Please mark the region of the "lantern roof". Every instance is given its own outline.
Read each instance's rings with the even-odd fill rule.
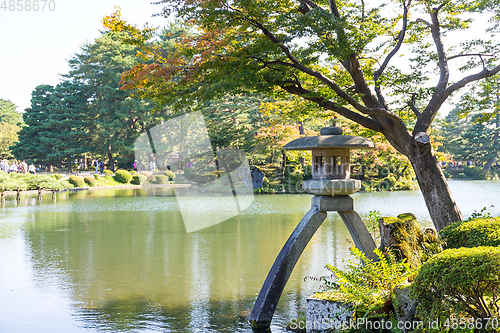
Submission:
[[[377,147],[373,142],[365,138],[358,136],[344,135],[340,135],[336,133],[342,133],[341,129],[336,127],[331,127],[327,128],[322,128],[320,132],[322,134],[332,133],[334,135],[324,135],[309,137],[302,137],[294,140],[285,145],[283,149],[292,150],[310,150],[314,149],[337,148],[360,149],[373,149]]]

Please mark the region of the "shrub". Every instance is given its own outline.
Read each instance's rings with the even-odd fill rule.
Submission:
[[[114,173],[110,170],[104,170],[103,172],[105,176],[112,176],[113,174]]]
[[[204,174],[206,175],[202,175],[195,178],[194,180],[196,183],[203,184],[211,182],[216,180],[217,179],[217,175],[211,174]]]
[[[474,180],[482,180],[486,179],[486,174],[483,172],[482,167],[470,166],[465,166],[463,167],[465,176]],[[461,175],[460,173],[459,176]]]
[[[131,184],[138,185],[140,185],[146,182],[147,181],[147,177],[146,176],[142,174],[137,174],[139,175],[133,175],[132,177]]]
[[[374,251],[379,260],[375,261],[367,258],[365,254],[355,247],[350,251],[352,255],[359,259],[359,263],[354,263],[349,260],[346,270],[341,270],[327,263],[327,267],[335,276],[333,281],[328,277],[323,277],[319,278],[324,282],[322,288],[325,292],[314,294],[317,298],[336,301],[340,300],[346,303],[352,303],[356,309],[357,316],[362,317],[367,314],[381,311],[391,307],[388,305],[392,302],[391,295],[394,288],[401,285],[407,284],[409,279],[416,273],[405,260],[398,262],[392,255],[384,255],[378,248]]]
[[[129,183],[132,179],[132,175],[126,170],[118,170],[115,172],[115,176],[116,180],[122,183]]]
[[[196,175],[195,170],[192,168],[186,168],[184,171],[184,175],[186,179],[191,179],[195,177]]]
[[[150,181],[150,182],[155,180],[156,179],[155,176],[152,172],[148,171],[141,171],[140,175],[141,174],[146,176],[148,181]]]
[[[456,316],[467,315],[475,319],[484,318],[499,318],[498,308],[500,287],[500,247],[476,247],[474,248],[447,249],[428,260],[421,268],[412,286],[411,295],[418,303],[418,315],[422,318],[434,318],[446,321],[452,314]]]
[[[86,176],[88,177],[84,177],[84,182],[90,187],[95,187],[96,185],[96,178],[92,177],[90,177]]]
[[[152,183],[157,184],[167,184],[169,180],[170,179],[166,176],[160,174],[155,176],[155,180],[151,181]]]
[[[83,178],[78,176],[70,176],[68,181],[69,181],[70,185],[71,184],[75,187],[80,188],[85,187],[85,183]]]
[[[176,179],[176,174],[173,172],[169,170],[166,170],[164,174],[169,177],[169,180],[173,180],[172,181]]]
[[[101,176],[99,174],[95,173],[93,175],[96,180],[100,180],[101,178]]]
[[[466,248],[481,246],[500,246],[500,220],[499,216],[494,218],[481,218],[469,221],[459,222],[455,223],[444,228],[439,232],[444,242],[445,248],[455,248],[468,247]]]
[[[52,174],[51,176],[58,180],[60,180],[62,177],[62,175],[60,174]]]
[[[130,173],[132,175],[136,175],[139,173],[135,170],[131,170]]]

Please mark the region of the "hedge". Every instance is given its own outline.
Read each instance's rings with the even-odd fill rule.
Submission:
[[[500,217],[494,217],[492,218],[480,218],[470,221],[458,222],[444,228],[440,232],[441,238],[443,239],[445,248],[453,248],[485,246],[500,246]]]
[[[500,318],[497,307],[499,302],[500,282],[500,247],[476,247],[473,248],[447,249],[428,260],[421,268],[411,288],[411,297],[417,301],[418,305],[417,313],[419,317],[440,319],[440,322],[444,321],[452,315],[479,318]]]
[[[71,184],[75,187],[80,188],[85,187],[85,183],[83,178],[78,176],[70,176],[68,181],[69,181],[70,185]]]
[[[171,180],[172,180],[172,181],[176,179],[176,174],[173,172],[169,170],[168,170],[163,173],[170,178],[168,179]]]
[[[90,187],[95,187],[96,185],[96,179],[93,177],[84,177],[84,181],[86,185],[87,184]]]
[[[150,181],[151,183],[158,184],[167,184],[169,180],[168,176],[162,175],[156,175],[155,180]]]
[[[147,177],[146,176],[142,174],[137,174],[139,175],[133,175],[132,177],[131,184],[136,185],[140,185],[146,182],[147,181]]]
[[[132,175],[126,170],[118,170],[115,172],[115,176],[116,180],[122,183],[130,183],[130,182],[132,179]]]

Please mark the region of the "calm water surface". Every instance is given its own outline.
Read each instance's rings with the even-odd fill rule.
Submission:
[[[120,332],[251,332],[246,317],[275,258],[293,229],[310,207],[310,195],[274,195],[256,196],[252,205],[241,214],[217,225],[188,234],[185,229],[175,196],[169,191],[147,193],[141,190],[93,190],[60,193],[54,203],[48,193],[41,202],[26,194],[19,203],[9,198],[0,212],[0,332],[93,332],[97,331]],[[284,332],[286,323],[305,310],[305,299],[318,288],[318,283],[311,280],[303,281],[306,276],[320,276],[326,273],[325,264],[330,263],[342,267],[344,259],[349,258],[350,236],[336,213],[332,213],[314,236],[297,264],[278,306],[271,332]],[[378,210],[386,217],[405,212],[415,212],[423,226],[431,226],[423,200],[418,191],[362,193],[353,195],[356,209],[365,220],[370,210]],[[500,216],[500,181],[449,182],[454,195],[465,217],[485,206],[496,205],[489,212]]]

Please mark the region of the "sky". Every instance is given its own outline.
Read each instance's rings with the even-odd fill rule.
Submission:
[[[66,74],[69,69],[67,61],[87,42],[91,42],[100,35],[99,31],[103,29],[101,19],[106,15],[113,14],[115,5],[122,8],[122,18],[131,23],[142,27],[147,21],[149,25],[158,26],[163,26],[167,24],[167,19],[159,17],[152,18],[152,14],[161,12],[161,6],[149,4],[153,0],[88,0],[84,1],[66,0],[52,0],[50,11],[48,1],[44,10],[33,11],[9,11],[7,0],[7,9],[0,8],[0,98],[10,100],[18,106],[18,112],[30,107],[31,94],[35,87],[42,84],[57,85],[61,79],[60,74]],[[26,0],[19,1],[24,5]],[[4,0],[0,0],[1,5]]]

